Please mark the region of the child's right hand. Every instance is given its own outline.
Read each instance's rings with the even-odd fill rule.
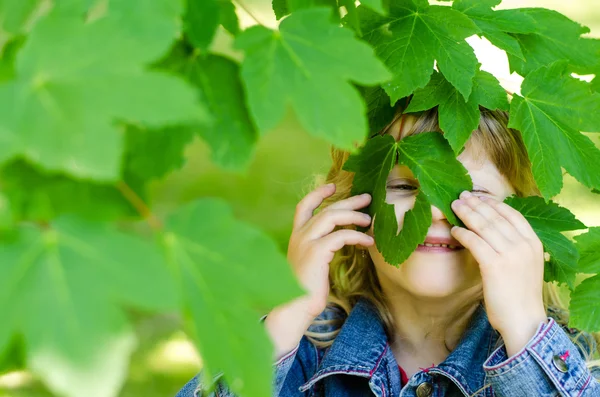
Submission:
[[[373,238],[366,234],[355,230],[343,229],[332,231],[338,226],[348,225],[369,226],[371,222],[370,216],[357,210],[369,206],[372,197],[368,194],[349,197],[332,204],[313,216],[314,211],[321,205],[324,200],[335,192],[335,185],[331,184],[319,187],[308,194],[300,201],[296,208],[292,233],[290,238],[287,257],[300,283],[309,294],[300,299],[307,314],[313,318],[317,317],[326,307],[329,291],[329,264],[333,260],[335,252],[339,250],[345,245],[361,245],[366,247],[374,244]]]

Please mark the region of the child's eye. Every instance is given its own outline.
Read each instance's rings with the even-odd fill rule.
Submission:
[[[398,185],[387,186],[391,189],[406,190],[416,190],[417,188],[416,186],[407,184],[400,184]]]

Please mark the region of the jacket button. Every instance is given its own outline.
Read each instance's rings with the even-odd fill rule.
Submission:
[[[432,395],[433,389],[432,384],[428,382],[423,382],[417,387],[416,392],[417,397],[429,397]]]
[[[569,372],[568,371],[568,366],[564,359],[558,355],[554,355],[553,358],[553,364],[557,370],[563,373]]]

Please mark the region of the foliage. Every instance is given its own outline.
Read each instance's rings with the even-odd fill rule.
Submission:
[[[425,0],[363,0],[359,6],[348,0],[273,0],[273,10],[281,25],[273,29],[259,24],[242,30],[236,11],[239,3],[225,0],[0,0],[0,306],[4,321],[0,333],[1,368],[28,367],[57,395],[110,397],[118,395],[136,342],[131,329],[132,312],[153,313],[177,312],[184,320],[184,328],[204,358],[205,378],[211,379],[220,374],[236,394],[249,397],[270,395],[272,346],[258,319],[269,310],[302,294],[282,253],[267,234],[234,218],[230,203],[210,198],[193,201],[162,217],[147,196],[148,185],[184,165],[186,148],[197,138],[207,143],[214,163],[228,171],[245,173],[262,138],[277,126],[290,108],[308,133],[353,153],[344,168],[356,174],[353,193],[372,192],[377,245],[389,262],[399,266],[423,240],[431,221],[431,204],[441,209],[452,224],[460,223],[448,205],[463,190],[471,189],[470,178],[456,157],[478,123],[480,107],[511,110],[510,125],[522,133],[543,198],[508,199],[529,220],[551,256],[544,277],[572,287],[572,325],[588,330],[600,330],[600,315],[590,303],[599,298],[598,230],[594,227],[571,243],[561,232],[586,228],[566,210],[549,201],[562,189],[562,167],[593,192],[600,190],[600,152],[586,134],[600,131],[599,77],[587,84],[570,73],[593,74],[600,70],[600,41],[582,36],[588,29],[555,12],[544,9],[495,10],[500,0],[460,0],[432,6]],[[466,39],[477,33],[508,53],[511,69],[525,78],[521,92],[509,97],[494,76],[482,70]],[[390,122],[397,110],[415,112],[438,107],[443,134],[424,133],[395,142],[390,136],[373,136]],[[406,214],[400,234],[393,206],[386,203],[388,173],[396,163],[408,166],[419,181],[413,209]],[[244,59],[240,61],[212,52],[212,41],[225,30]],[[576,286],[574,282],[577,272],[592,276]]]

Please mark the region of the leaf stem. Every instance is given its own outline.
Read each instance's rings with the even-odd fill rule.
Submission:
[[[154,231],[162,230],[162,224],[160,220],[155,216],[146,204],[132,188],[128,184],[123,181],[119,181],[116,186],[123,196],[136,210]]]
[[[261,25],[265,26],[264,25],[250,10],[241,0],[232,0],[232,2],[238,6],[240,8],[254,20],[257,24]]]

